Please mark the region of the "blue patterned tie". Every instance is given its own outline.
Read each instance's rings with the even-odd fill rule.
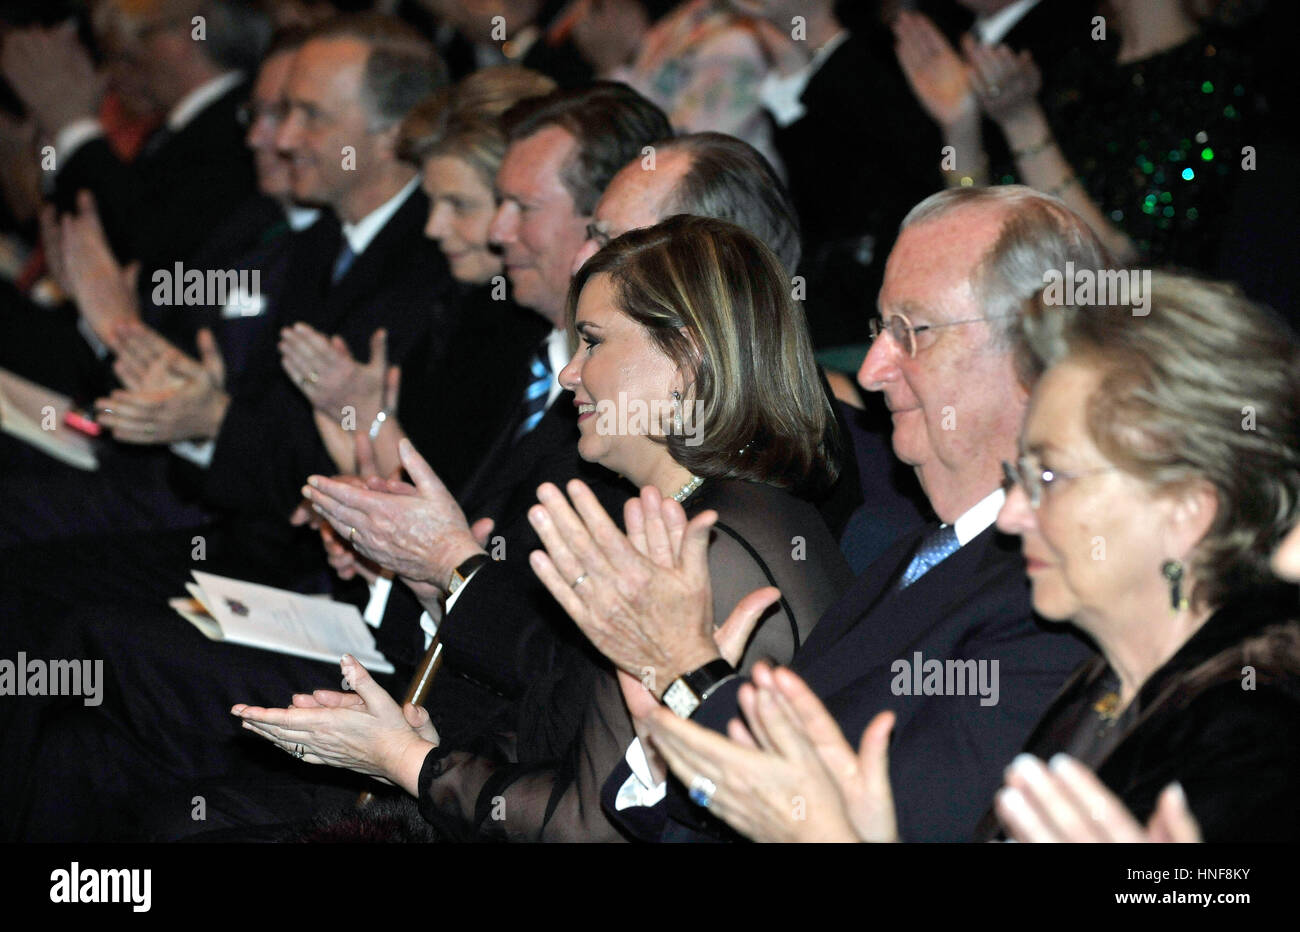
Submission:
[[[350,268],[356,258],[356,254],[351,247],[349,242],[345,238],[341,249],[332,270],[331,284],[337,284],[344,276]]]
[[[525,393],[522,406],[523,414],[514,439],[517,441],[535,427],[545,412],[552,382],[552,375],[549,357],[549,336],[539,347],[531,363],[530,380]]]
[[[921,543],[899,582],[900,590],[908,587],[926,573],[960,548],[955,529],[952,525],[944,525],[928,533]]]

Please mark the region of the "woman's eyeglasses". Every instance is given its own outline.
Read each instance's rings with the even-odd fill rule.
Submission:
[[[1078,479],[1097,474],[1112,471],[1118,467],[1111,466],[1073,472],[1055,470],[1044,467],[1039,457],[1034,454],[1026,454],[1019,457],[1015,464],[1005,461],[1001,463],[1008,487],[1018,485],[1023,488],[1032,508],[1037,509],[1042,502],[1044,490],[1049,489],[1057,482]]]

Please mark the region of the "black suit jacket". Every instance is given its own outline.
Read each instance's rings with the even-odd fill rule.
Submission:
[[[1068,676],[1091,652],[1069,629],[1045,624],[1032,615],[1023,560],[1015,541],[989,528],[903,591],[896,584],[925,532],[907,537],[876,561],[820,621],[791,664],[823,702],[855,747],[865,727],[878,712],[891,708],[897,715],[890,751],[891,777],[900,834],[907,841],[967,841],[1013,756]],[[918,651],[923,661],[971,660],[997,662],[997,704],[983,705],[979,695],[899,695],[911,676],[902,677],[897,662],[905,661],[910,671]],[[638,835],[661,829],[664,840],[694,840],[734,836],[688,801],[675,780],[667,800],[652,810],[625,810],[624,826]],[[734,680],[720,688],[696,713],[696,721],[721,732],[738,713],[739,680]],[[604,798],[607,809],[629,772],[625,764],[606,782]]]
[[[459,497],[465,485],[492,450],[507,425],[516,423],[529,378],[532,358],[551,328],[539,315],[508,300],[494,300],[492,286],[459,287],[454,297],[458,308],[454,329],[448,334],[429,333],[425,345],[415,356],[425,362],[403,370],[398,415],[411,440],[451,491]]]
[[[451,285],[444,260],[436,245],[423,236],[429,199],[415,189],[337,284],[328,281],[342,241],[336,224],[320,221],[293,239],[288,276],[279,309],[262,334],[239,391],[234,394],[216,440],[215,454],[204,476],[203,497],[210,506],[238,513],[264,515],[281,521],[300,501],[299,489],[309,474],[335,472],[315,425],[310,404],[282,370],[277,345],[279,329],[302,320],[323,333],[341,335],[357,359],[368,359],[370,337],[379,326],[387,329],[389,362],[402,365],[429,332],[435,338],[452,330],[456,307],[445,300]]]
[[[86,189],[94,193],[106,233],[120,261],[140,260],[142,288],[149,281],[152,270],[189,258],[227,215],[256,192],[256,177],[235,111],[248,95],[248,84],[241,83],[208,105],[177,133],[163,128],[155,132],[137,158],[130,165],[119,160],[103,137],[92,139],[77,149],[55,175],[55,199],[64,210],[74,205],[77,190]]]

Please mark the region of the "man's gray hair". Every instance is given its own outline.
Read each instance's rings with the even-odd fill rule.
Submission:
[[[272,37],[273,25],[269,17],[256,5],[248,0],[206,0],[199,13],[206,18],[206,42],[200,43],[211,60],[220,67],[238,70],[251,74],[256,71]]]
[[[1068,261],[1077,270],[1103,270],[1114,265],[1109,253],[1092,229],[1060,199],[1020,184],[990,187],[951,188],[932,195],[917,204],[903,219],[899,230],[940,219],[954,212],[970,208],[1002,210],[1006,217],[999,236],[976,267],[972,290],[985,315],[1007,319],[993,331],[998,345],[1015,354],[1019,378],[1028,387],[1050,363],[1062,343],[1060,335],[1073,310],[1043,308],[1040,298],[1045,286],[1045,274],[1053,270],[1064,276]],[[1049,348],[1036,354],[1030,346]]]
[[[349,38],[366,43],[370,47],[364,68],[362,82],[362,101],[371,118],[369,132],[381,132],[400,123],[417,104],[447,84],[446,67],[433,45],[404,20],[382,14],[369,12],[342,15],[325,20],[309,32],[307,40]]]
[[[661,209],[661,215],[687,214],[731,221],[759,238],[780,260],[789,275],[795,274],[801,255],[800,230],[797,212],[787,190],[766,158],[749,144],[735,137],[715,132],[703,132],[679,136],[654,144],[660,152],[680,151],[689,154],[690,165]]]

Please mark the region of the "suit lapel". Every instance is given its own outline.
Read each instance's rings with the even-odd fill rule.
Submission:
[[[837,628],[829,630],[815,652],[818,658],[845,653],[844,641],[852,637],[851,655],[863,657],[901,657],[936,626],[944,623],[958,611],[959,606],[984,588],[990,581],[1006,572],[1006,545],[994,527],[990,527],[902,591],[895,586],[924,532],[911,539],[905,550],[901,546],[872,565],[883,564],[868,588],[850,590],[840,605],[851,605],[855,592],[865,608],[839,617]],[[833,663],[827,667],[827,675],[817,678],[819,694],[828,695],[862,675],[863,669],[843,669]],[[805,656],[818,633],[816,627],[801,655]],[[819,663],[816,658],[808,657],[808,666]]]
[[[338,282],[329,287],[329,278],[342,243],[341,239],[333,252],[328,255],[325,265],[326,299],[313,326],[327,333],[338,332],[342,321],[352,309],[358,298],[375,294],[383,282],[390,260],[395,257],[397,246],[420,234],[428,213],[428,198],[417,188],[407,198]]]

